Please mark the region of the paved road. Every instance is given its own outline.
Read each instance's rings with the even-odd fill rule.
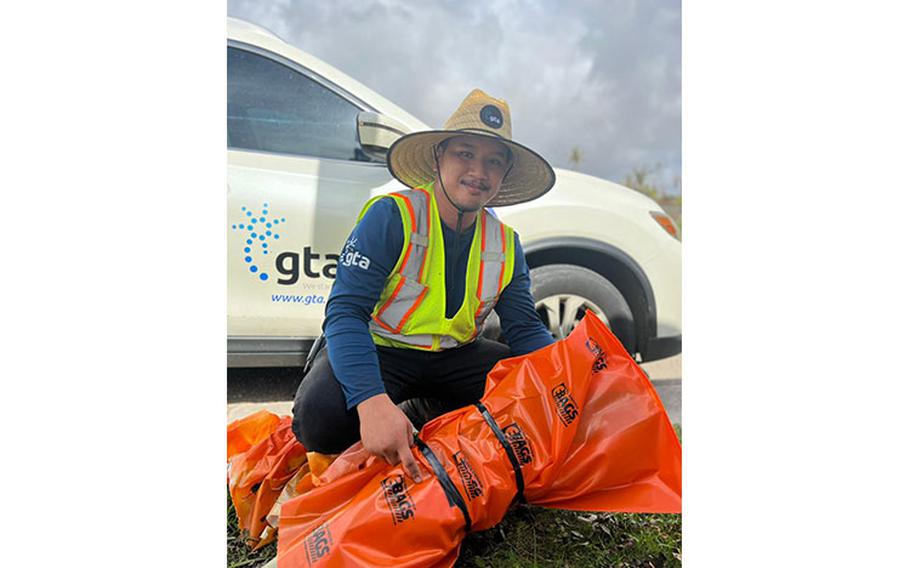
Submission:
[[[671,422],[674,424],[681,424],[681,394],[682,388],[681,383],[681,379],[665,379],[652,381],[664,405]]]
[[[279,414],[291,414],[291,403],[300,379],[301,368],[295,367],[262,369],[229,369],[227,374],[228,412],[229,421],[264,408]],[[681,423],[681,355],[671,358],[643,365],[663,402],[672,423],[677,424]]]

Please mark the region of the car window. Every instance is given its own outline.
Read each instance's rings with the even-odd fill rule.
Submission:
[[[245,50],[228,47],[227,114],[228,146],[234,148],[303,155],[344,160],[369,161],[357,142],[356,117],[360,109],[327,88],[293,69],[268,58]]]

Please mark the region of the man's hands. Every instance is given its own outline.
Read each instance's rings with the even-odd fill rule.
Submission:
[[[402,410],[395,405],[387,395],[383,393],[365,400],[357,405],[360,422],[360,432],[363,445],[368,452],[382,458],[391,465],[401,463],[409,476],[417,483],[421,482],[420,470],[410,448],[413,437],[413,426]]]

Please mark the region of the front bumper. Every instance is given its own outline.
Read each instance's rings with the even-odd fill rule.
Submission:
[[[681,353],[681,333],[680,335],[663,337],[653,337],[649,339],[646,348],[641,351],[642,362],[653,361],[673,356]]]

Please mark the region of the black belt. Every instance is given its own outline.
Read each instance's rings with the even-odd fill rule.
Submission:
[[[524,483],[523,476],[518,459],[503,432],[487,409],[481,402],[476,402],[475,406],[479,411],[487,424],[491,429],[503,447],[514,470],[517,489],[517,494],[516,496],[519,501],[524,502]]]
[[[466,528],[466,532],[470,532],[471,524],[470,514],[464,501],[445,469],[439,460],[429,447],[415,435],[415,443],[433,470],[442,487],[447,498],[450,506],[457,506],[461,511],[464,517]]]
[[[470,532],[471,520],[467,505],[440,461],[427,444],[415,435],[414,439],[417,446],[426,459],[443,489],[450,506],[457,506],[461,511],[465,520],[466,532]],[[524,481],[519,462],[505,435],[487,409],[482,403],[478,402],[474,404],[504,449],[514,471],[517,489],[516,498],[524,503]]]

